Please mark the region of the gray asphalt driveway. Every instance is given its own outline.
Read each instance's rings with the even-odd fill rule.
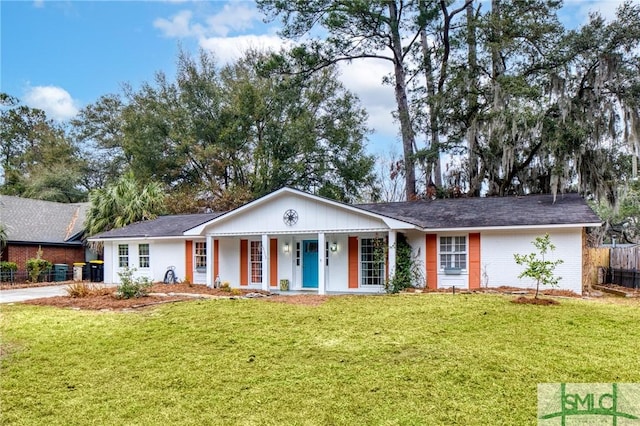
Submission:
[[[0,290],[0,303],[4,303],[19,302],[32,299],[65,295],[67,294],[65,290],[66,284],[64,285],[60,285],[39,287],[5,290]]]

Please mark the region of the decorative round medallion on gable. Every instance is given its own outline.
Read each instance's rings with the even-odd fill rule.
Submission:
[[[288,226],[292,226],[297,223],[298,220],[298,216],[297,212],[293,209],[289,209],[284,213],[283,218],[284,223]]]

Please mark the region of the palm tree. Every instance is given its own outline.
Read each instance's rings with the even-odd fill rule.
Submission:
[[[143,186],[138,183],[133,174],[129,173],[120,177],[116,183],[105,188],[92,191],[89,196],[90,206],[85,223],[86,236],[89,237],[115,228],[119,228],[135,222],[153,219],[165,211],[164,199],[165,195],[160,185],[153,181]]]
[[[5,228],[3,224],[1,222],[0,224],[0,255],[1,255],[7,243],[7,236]]]

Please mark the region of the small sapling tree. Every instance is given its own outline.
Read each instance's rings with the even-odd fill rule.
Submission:
[[[559,259],[554,261],[546,260],[545,255],[550,252],[554,251],[556,247],[551,242],[549,234],[542,236],[536,237],[532,243],[538,251],[538,253],[532,253],[524,255],[518,254],[514,254],[515,261],[519,265],[525,265],[526,269],[518,276],[519,278],[528,277],[536,280],[536,290],[534,299],[538,297],[539,288],[540,284],[547,285],[554,287],[558,285],[558,281],[562,278],[554,276],[554,271],[557,265],[562,264],[563,260]]]

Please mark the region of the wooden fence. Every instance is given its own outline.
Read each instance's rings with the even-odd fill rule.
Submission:
[[[608,266],[613,269],[636,270],[640,269],[640,246],[635,246],[633,247],[618,247],[610,249],[610,261]]]
[[[637,288],[640,277],[640,246],[632,247],[600,248],[590,248],[584,247],[583,256],[583,286],[585,291],[589,291],[592,285],[607,283],[614,283],[628,287]]]

